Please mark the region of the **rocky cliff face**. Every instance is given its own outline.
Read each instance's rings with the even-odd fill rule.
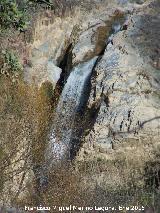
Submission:
[[[128,17],[122,28],[122,30],[113,36],[112,42],[108,44],[103,56],[99,62],[95,69],[95,75],[92,79],[91,93],[89,98],[88,107],[90,109],[97,109],[97,113],[95,122],[90,133],[85,139],[87,142],[84,146],[88,153],[95,153],[95,150],[105,153],[109,149],[117,151],[123,150],[123,144],[125,144],[125,149],[131,149],[131,146],[143,143],[146,151],[147,151],[149,145],[153,144],[157,147],[160,142],[159,134],[160,128],[159,120],[160,122],[160,77],[159,73],[160,69],[160,49],[159,40],[160,30],[159,25],[160,17],[159,15],[160,5],[159,1],[151,1],[140,6],[136,5],[134,9]]]
[[[55,86],[61,75],[62,71],[60,64],[68,47],[72,44],[72,66],[87,61],[97,55],[101,55],[100,59],[96,66],[92,77],[91,90],[87,108],[96,111],[95,120],[90,132],[85,138],[85,149],[92,153],[93,145],[89,149],[89,144],[94,145],[95,149],[99,149],[105,153],[108,149],[117,150],[121,149],[121,144],[130,141],[136,144],[140,141],[146,142],[147,144],[156,141],[157,145],[159,141],[159,126],[160,112],[159,108],[160,102],[159,86],[160,78],[159,73],[160,65],[159,28],[159,8],[160,6],[158,1],[139,2],[129,1],[115,1],[109,4],[104,1],[94,1],[95,7],[90,10],[86,7],[91,4],[87,1],[85,10],[76,8],[72,14],[66,14],[63,18],[56,17],[54,18],[49,10],[43,18],[39,19],[35,26],[33,42],[29,44],[30,55],[29,64],[26,68],[25,75],[25,79],[30,82],[34,82],[39,85],[48,80]],[[120,29],[113,36],[113,25],[121,25]]]
[[[49,81],[55,86],[60,77],[62,70],[61,63],[65,58],[65,54],[68,48],[72,45],[73,49],[72,53],[73,55],[72,59],[73,61],[72,65],[74,66],[79,63],[86,61],[99,54],[105,46],[105,40],[109,33],[113,20],[117,15],[115,11],[118,6],[116,0],[109,4],[105,1],[92,1],[92,3],[89,1],[84,2],[80,6],[77,0],[77,5],[71,10],[66,11],[58,17],[53,12],[49,10],[38,16],[34,22],[32,31],[32,36],[28,35],[29,42],[26,47],[28,55],[27,61],[27,65],[25,67],[24,77],[27,82],[34,83],[40,86],[44,81]]]

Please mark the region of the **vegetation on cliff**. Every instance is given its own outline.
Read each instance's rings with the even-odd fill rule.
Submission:
[[[9,28],[14,28],[15,30],[19,30],[20,32],[24,32],[27,28],[30,23],[32,15],[36,10],[47,9],[55,10],[56,9],[61,9],[66,7],[72,3],[65,0],[63,0],[60,2],[56,0],[21,0],[23,1],[17,0],[1,0],[0,5],[0,33]]]
[[[18,1],[2,0],[0,3],[0,37],[1,41],[0,50],[0,115],[0,172],[1,176],[0,187],[0,206],[12,200],[13,204],[21,192],[24,191],[23,186],[26,174],[31,170],[34,163],[40,163],[43,159],[43,154],[42,150],[44,150],[46,135],[49,128],[49,122],[51,118],[53,109],[53,102],[52,85],[46,82],[40,89],[34,85],[27,85],[23,78],[23,67],[22,60],[20,60],[20,54],[19,49],[12,48],[11,42],[7,42],[26,30],[30,23],[29,14],[33,15],[32,10],[36,8],[39,5],[44,5],[48,4],[47,1]],[[14,177],[19,177],[15,183],[14,181]],[[16,185],[19,188],[13,189]],[[10,186],[11,181],[14,185]],[[18,40],[22,40],[21,36]],[[25,38],[23,38],[23,39],[25,43]]]

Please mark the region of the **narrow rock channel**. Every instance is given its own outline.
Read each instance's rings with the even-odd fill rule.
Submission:
[[[78,64],[77,66],[72,69],[64,87],[58,103],[51,133],[49,140],[49,146],[46,153],[47,163],[49,165],[60,163],[60,164],[74,159],[74,155],[75,156],[79,146],[81,134],[82,134],[83,130],[76,122],[77,118],[80,122],[83,122],[83,111],[87,102],[89,95],[86,89],[96,66],[98,62],[101,58],[106,50],[107,45],[112,45],[112,40],[114,35],[123,29],[120,22],[116,21],[112,26],[109,37],[106,40],[106,45],[99,55],[94,57],[88,61],[83,63]],[[62,77],[64,82],[64,74]],[[76,140],[77,136],[80,139]],[[65,67],[62,68],[65,69]]]

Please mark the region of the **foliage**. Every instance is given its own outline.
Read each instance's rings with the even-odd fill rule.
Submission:
[[[29,2],[31,2],[41,4],[49,4],[50,5],[52,3],[51,0],[29,0]]]
[[[20,1],[12,0],[1,0],[0,3],[0,31],[13,27],[15,29],[20,31],[24,31],[26,30],[29,23],[28,21],[29,17],[28,13],[27,13],[30,7],[34,8],[37,4],[42,5],[44,5],[45,4],[50,6],[51,4],[50,0],[24,0]]]
[[[0,65],[1,70],[1,74],[5,74],[13,76],[14,75],[15,77],[20,75],[22,71],[22,67],[21,63],[20,63],[18,58],[14,52],[9,50],[4,51],[4,49],[1,54],[1,67]]]
[[[66,8],[67,7],[71,4],[75,4],[74,0],[73,2],[72,0],[70,4],[70,1],[64,0],[58,1],[60,0],[1,0],[0,3],[0,33],[8,29],[12,28],[20,31],[21,32],[25,32],[28,27],[30,18],[34,12],[38,9],[36,8],[49,8],[54,10],[55,8],[62,9]],[[31,12],[32,10],[32,14]]]
[[[0,5],[0,25],[1,29],[6,29],[10,27],[12,27],[19,30],[25,30],[27,26],[27,21],[25,11],[25,6],[24,4],[24,8],[19,9],[18,5],[15,0],[1,0]]]

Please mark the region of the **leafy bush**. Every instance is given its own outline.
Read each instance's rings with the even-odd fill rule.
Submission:
[[[18,58],[12,51],[6,50],[7,51],[2,51],[1,57],[2,57],[1,73],[1,74],[14,75],[20,75],[22,71],[22,67],[21,63],[20,63]]]
[[[29,0],[29,2],[37,3],[40,4],[44,4],[42,3],[47,4],[51,4],[52,3],[51,0]]]
[[[24,8],[19,9],[18,5],[15,0],[1,0],[0,5],[0,25],[1,29],[6,29],[10,27],[11,27],[15,28],[19,30],[23,30],[27,27],[27,23],[25,11],[25,5],[24,3]]]
[[[27,28],[29,23],[30,16],[31,14],[29,13],[33,10],[34,10],[33,14],[37,8],[38,5],[42,6],[44,8],[49,8],[53,10],[56,8],[61,9],[70,5],[71,2],[72,5],[76,2],[72,1],[70,2],[66,0],[60,0],[62,1],[56,0],[0,0],[0,33],[5,30],[9,28],[13,28],[20,31],[20,32],[24,32]]]
[[[13,27],[14,28],[20,31],[25,31],[28,25],[28,19],[29,17],[27,13],[29,9],[29,8],[34,7],[38,4],[42,5],[43,4],[51,5],[51,1],[49,0],[24,0],[20,1],[12,0],[1,0],[0,3],[0,31],[4,30],[5,29]]]

